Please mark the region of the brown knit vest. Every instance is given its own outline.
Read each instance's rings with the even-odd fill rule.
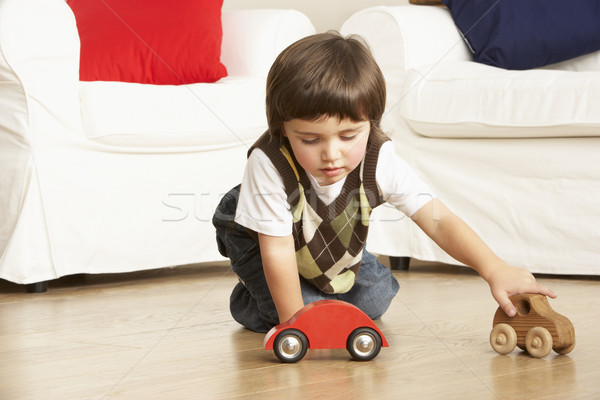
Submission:
[[[276,143],[266,131],[249,150],[248,156],[255,147],[265,152],[283,178],[287,198],[293,217],[293,234],[299,274],[325,293],[345,293],[352,287],[357,276],[368,232],[370,212],[377,206],[383,203],[377,187],[375,174],[380,148],[388,138],[370,138],[364,160],[347,176],[339,196],[329,205],[324,204],[313,188],[306,173],[295,159],[287,138],[283,138],[282,143]]]

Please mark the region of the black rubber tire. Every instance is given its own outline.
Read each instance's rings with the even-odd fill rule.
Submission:
[[[274,341],[273,350],[279,360],[286,363],[294,363],[301,360],[305,355],[308,349],[308,341],[306,335],[302,332],[296,329],[286,329],[278,334]]]
[[[376,357],[380,352],[382,345],[382,340],[379,334],[373,329],[366,327],[362,327],[354,330],[349,336],[347,340],[347,350],[354,359],[360,361],[369,361]]]

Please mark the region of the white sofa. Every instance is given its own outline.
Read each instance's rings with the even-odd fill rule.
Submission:
[[[73,13],[63,0],[0,0],[0,278],[22,284],[43,282],[67,275],[82,273],[115,273],[219,260],[210,217],[221,195],[241,181],[248,147],[266,128],[264,105],[265,76],[276,55],[290,43],[315,31],[306,15],[291,10],[244,10],[223,12],[222,60],[230,75],[215,83],[166,86],[113,82],[79,82],[79,39]]]
[[[385,129],[392,137],[398,151],[456,213],[469,223],[493,249],[508,262],[538,273],[600,275],[600,52],[540,69],[525,71],[509,71],[475,63],[446,8],[407,5],[388,7],[376,7],[360,11],[347,20],[341,30],[345,34],[355,33],[363,36],[370,45],[385,75],[388,86],[388,104],[383,123]],[[453,263],[458,263],[444,253],[409,220],[387,207],[374,213],[368,246],[372,251],[387,255]]]

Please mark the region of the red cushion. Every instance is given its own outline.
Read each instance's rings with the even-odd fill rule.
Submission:
[[[68,0],[68,4],[74,12],[81,41],[80,81],[116,81],[175,85],[202,82],[214,82],[228,74],[220,59],[222,34],[221,15],[222,0],[180,0],[174,1],[152,0]]]

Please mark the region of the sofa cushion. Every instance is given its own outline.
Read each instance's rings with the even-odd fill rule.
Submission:
[[[226,77],[215,83],[202,83],[175,86],[167,85],[161,86],[119,82],[81,82],[80,86],[81,108],[83,131],[89,139],[108,145],[143,149],[156,148],[152,151],[169,151],[175,148],[204,148],[208,150],[245,144],[249,146],[266,130],[267,125],[264,107],[265,101],[265,78],[242,78]]]
[[[539,69],[524,71],[510,71],[468,61],[452,61],[426,66],[408,71],[405,91],[401,105],[401,113],[411,127],[417,132],[425,136],[462,138],[551,137],[600,136],[600,114],[597,109],[600,102],[600,72],[577,72]]]
[[[588,54],[572,59],[567,60],[562,62],[542,67],[540,68],[549,69],[555,69],[560,70],[580,72],[589,71],[600,71],[600,51]]]
[[[534,68],[562,61],[595,51],[600,50],[600,8],[597,0],[581,0],[574,3],[563,0],[505,0],[493,2],[486,0],[443,0],[444,4],[449,8],[456,24],[472,51],[475,61],[503,68],[520,70]]]
[[[221,13],[222,0],[180,0],[173,2],[158,0],[107,0],[99,1],[77,0],[67,0],[76,18],[81,44],[80,81],[116,81],[173,85],[203,82],[214,82],[226,75],[226,70],[220,61],[221,42],[222,38]]]

